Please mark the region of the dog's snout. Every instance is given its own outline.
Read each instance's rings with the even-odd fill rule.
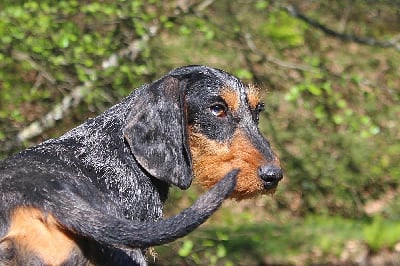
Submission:
[[[264,165],[266,166],[261,166],[258,171],[259,171],[259,176],[263,182],[264,186],[264,188],[268,189],[276,187],[279,182],[283,177],[283,172],[281,168],[273,165]]]

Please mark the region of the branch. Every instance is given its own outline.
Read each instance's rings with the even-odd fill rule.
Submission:
[[[334,37],[339,39],[343,41],[353,42],[365,45],[381,47],[385,48],[390,47],[400,51],[400,44],[395,39],[391,40],[383,41],[368,37],[363,37],[352,34],[341,33],[336,31],[305,15],[299,11],[296,7],[292,5],[287,6],[282,8],[292,16],[297,18],[303,21],[309,25],[320,30],[326,34]]]
[[[54,106],[52,110],[39,120],[32,123],[27,127],[21,130],[17,135],[17,140],[22,142],[37,136],[44,132],[44,130],[51,128],[55,125],[56,121],[61,120],[64,116],[72,107],[77,106],[88,93],[92,87],[92,83],[87,83],[82,86],[78,86],[73,89],[70,93],[63,98],[62,102]]]
[[[12,57],[17,60],[20,61],[25,61],[29,63],[33,69],[37,71],[52,84],[55,84],[56,82],[55,78],[42,66],[33,60],[29,54],[20,51],[14,50],[12,52]]]
[[[267,55],[261,52],[256,46],[252,39],[252,37],[250,33],[244,33],[242,37],[243,37],[247,46],[250,50],[252,52],[256,54],[261,57],[263,61],[272,63],[284,68],[300,70],[301,71],[315,72],[317,71],[313,68],[309,66],[301,64],[298,64],[281,60],[277,58],[270,56]]]
[[[215,2],[215,0],[206,0],[202,1],[197,7],[196,10],[197,12],[201,12],[207,8],[209,6]]]

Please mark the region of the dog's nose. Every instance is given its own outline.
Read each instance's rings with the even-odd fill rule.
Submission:
[[[279,182],[283,177],[283,172],[281,168],[273,165],[264,165],[266,166],[261,166],[258,171],[259,171],[259,176],[263,182],[265,190],[266,189],[268,189],[276,187]]]

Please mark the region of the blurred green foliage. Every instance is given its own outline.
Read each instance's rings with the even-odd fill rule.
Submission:
[[[273,200],[268,200],[268,207],[260,211],[255,207],[242,211],[239,218],[219,217],[228,226],[223,228],[210,226],[212,231],[198,231],[207,235],[199,239],[195,237],[178,242],[175,254],[194,265],[199,265],[206,261],[210,265],[236,265],[248,248],[253,250],[251,263],[265,261],[268,254],[279,257],[281,250],[296,257],[302,252],[313,253],[298,247],[308,241],[317,246],[322,253],[337,256],[346,242],[336,227],[342,228],[349,238],[361,239],[374,251],[384,248],[392,248],[399,242],[397,221],[400,217],[400,199],[398,195],[400,182],[400,137],[399,133],[400,97],[398,70],[400,66],[400,55],[396,48],[367,46],[330,37],[285,11],[287,5],[296,4],[302,12],[336,31],[384,40],[394,40],[400,29],[397,3],[386,1],[228,1],[144,1],[140,0],[126,1],[27,0],[23,1],[3,1],[0,5],[0,157],[4,157],[41,140],[55,136],[104,110],[142,84],[156,79],[174,67],[190,64],[205,64],[223,69],[235,74],[247,82],[253,82],[261,86],[267,109],[262,118],[261,129],[271,141],[282,162],[285,172],[285,180],[280,186]],[[82,101],[77,103],[55,126],[25,143],[16,141],[16,135],[33,121],[40,120],[77,87],[87,85],[90,89]],[[279,214],[268,223],[252,225],[253,218],[259,211],[267,215],[272,212],[291,217],[295,222],[283,221]],[[174,191],[168,201],[175,203],[186,197],[180,191]],[[189,194],[189,201],[197,197],[195,192]],[[283,223],[277,231],[276,222]]]
[[[364,228],[363,233],[366,242],[371,249],[375,252],[379,251],[380,249],[385,248],[393,249],[395,245],[399,243],[400,228],[400,224],[396,221],[390,220],[386,220],[381,216],[375,216],[370,224]]]

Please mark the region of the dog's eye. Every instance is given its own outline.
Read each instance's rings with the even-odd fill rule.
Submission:
[[[225,106],[221,104],[216,104],[210,107],[210,109],[211,113],[215,116],[221,118],[227,117],[225,116],[227,115]]]
[[[259,113],[265,110],[265,104],[261,102],[262,103],[257,104],[256,109],[257,112]]]

